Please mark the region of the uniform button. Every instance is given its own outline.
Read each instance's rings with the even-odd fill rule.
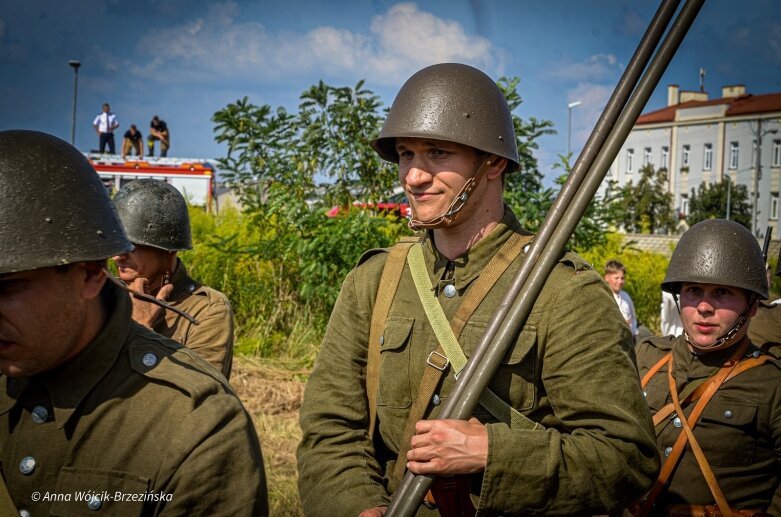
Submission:
[[[384,343],[384,336],[380,336],[379,341],[380,346],[382,346]]]
[[[724,417],[728,419],[732,418],[733,416],[733,412],[730,410],[726,410],[724,413]]]
[[[31,517],[31,515],[29,511],[25,509],[21,509],[20,511],[19,509],[19,516],[22,517]]]
[[[148,353],[143,356],[142,361],[145,366],[150,367],[154,366],[157,362],[157,360],[158,360],[156,355],[152,353]]]
[[[195,288],[195,285],[193,284],[188,284],[186,290],[191,293],[194,292]]]
[[[673,425],[677,428],[681,428],[682,426],[682,422],[680,418],[679,417],[675,417],[673,420]]]
[[[761,354],[761,353],[758,349],[751,354],[753,358],[758,358]]]
[[[33,473],[37,465],[36,460],[31,456],[27,456],[22,459],[20,463],[19,468],[20,472],[25,475],[29,475]]]
[[[88,501],[87,505],[90,510],[95,511],[99,510],[101,508],[102,504],[101,500],[98,496],[94,496]]]
[[[454,285],[450,284],[447,284],[444,289],[444,293],[447,298],[452,298],[456,295],[457,291]]]
[[[647,391],[644,390],[643,392],[643,396],[646,397],[647,397]]]
[[[434,406],[438,406],[441,402],[441,399],[438,394],[434,394],[432,398],[432,403]]]
[[[48,410],[43,406],[38,405],[34,407],[31,413],[31,417],[34,423],[39,424],[43,424],[48,420],[49,414]]]
[[[664,449],[664,456],[667,457],[671,454],[672,450],[672,447],[669,447],[669,446]]]

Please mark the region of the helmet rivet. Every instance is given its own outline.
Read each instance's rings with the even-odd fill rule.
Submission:
[[[103,231],[101,230],[97,230],[97,235],[99,236],[103,236]]]
[[[500,136],[498,137],[500,141],[503,141],[503,137],[502,135],[498,135]]]
[[[52,224],[51,223],[53,222],[51,218],[50,217],[46,217],[45,219],[46,223]]]
[[[470,118],[470,114],[468,112],[464,112],[463,115],[466,118]]]

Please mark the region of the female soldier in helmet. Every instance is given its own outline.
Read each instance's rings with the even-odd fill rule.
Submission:
[[[303,438],[298,450],[299,487],[307,516],[382,515],[406,468],[417,474],[447,477],[449,482],[434,486],[434,499],[441,514],[450,506],[464,512],[474,503],[481,515],[591,515],[618,510],[647,489],[659,470],[651,426],[631,353],[631,336],[603,279],[575,254],[563,254],[491,384],[490,400],[467,421],[436,419],[442,402],[453,386],[454,376],[483,334],[521,263],[523,249],[532,239],[503,201],[503,175],[519,169],[512,118],[502,93],[491,78],[470,66],[450,63],[430,66],[410,77],[397,96],[373,149],[383,158],[398,165],[399,178],[413,210],[410,226],[420,231],[418,240],[401,242],[390,250],[369,251],[343,282],[300,412]],[[453,330],[440,341],[432,328]]]
[[[662,288],[676,297],[684,329],[682,336],[649,339],[639,345],[637,351],[639,372],[656,428],[657,442],[664,463],[658,480],[639,508],[639,515],[781,515],[781,365],[778,360],[760,350],[747,336],[749,321],[756,313],[758,301],[767,297],[764,261],[757,241],[746,228],[735,222],[723,220],[707,220],[694,225],[681,238],[673,254]]]

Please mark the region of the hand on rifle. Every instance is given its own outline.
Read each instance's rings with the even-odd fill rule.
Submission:
[[[388,507],[384,506],[379,507],[375,507],[367,509],[361,512],[358,517],[382,517],[385,513]]]
[[[411,438],[411,448],[407,455],[407,468],[415,474],[450,476],[460,474],[469,474],[484,471],[487,465],[488,445],[488,435],[486,427],[476,418],[472,418],[468,421],[458,420],[423,420],[416,423],[416,435]]]

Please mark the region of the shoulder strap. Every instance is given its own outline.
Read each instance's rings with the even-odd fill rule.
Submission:
[[[533,236],[513,234],[489,263],[466,295],[449,325],[442,312],[445,323],[440,322],[436,325],[441,333],[448,335],[444,340],[451,341],[450,336],[455,340],[454,357],[460,354],[458,367],[454,361],[454,369],[460,370],[467,361],[457,341],[465,325],[482,301],[509,266],[520,254],[524,246],[532,240]],[[409,449],[416,422],[423,418],[431,402],[432,397],[451,363],[450,352],[444,349],[443,340],[439,340],[439,347],[429,355],[417,396],[413,402],[405,426],[395,468],[394,477],[397,481],[403,477],[406,466],[406,455]],[[501,421],[506,422],[516,429],[536,429],[538,425],[507,404],[490,390],[486,390],[480,399],[480,403]],[[415,282],[420,297],[421,291],[417,282],[429,283],[422,290],[433,297],[433,301],[421,299],[428,316],[429,306],[434,307],[441,313],[442,309],[434,294],[425,264],[415,266],[414,253],[409,255],[410,268],[413,278],[420,277]],[[430,322],[434,328],[434,321],[430,319]]]
[[[369,437],[373,436],[376,425],[377,409],[377,394],[379,383],[380,344],[386,320],[402,274],[406,260],[407,253],[412,245],[420,241],[420,237],[414,236],[412,237],[404,237],[395,245],[390,250],[381,276],[373,310],[370,328],[366,372],[366,391],[368,400],[369,416]]]

